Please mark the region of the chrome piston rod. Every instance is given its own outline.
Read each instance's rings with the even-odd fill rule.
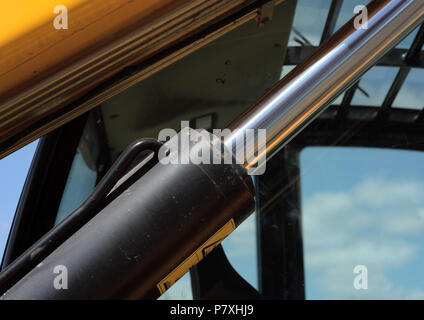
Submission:
[[[269,158],[285,145],[310,122],[315,118],[340,94],[357,80],[389,50],[393,47],[424,20],[424,0],[374,0],[367,6],[368,16],[367,25],[364,20],[359,21],[362,28],[355,28],[355,16],[320,47],[305,61],[294,69],[274,86],[269,92],[230,125],[232,133],[224,138],[225,145],[237,156],[236,147],[238,139],[246,139],[245,143],[247,147],[246,154],[240,161],[244,162],[244,167],[253,171],[264,159]],[[258,149],[258,129],[266,129],[266,148]],[[248,129],[253,129],[253,134],[246,134]]]

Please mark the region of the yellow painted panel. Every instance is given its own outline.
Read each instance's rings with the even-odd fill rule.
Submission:
[[[136,29],[147,26],[153,21],[181,6],[192,1],[186,0],[39,0],[15,0],[0,2],[0,103],[7,101],[21,92],[33,87],[47,78],[97,52]],[[66,5],[68,9],[68,17],[69,29],[55,30],[53,23],[55,16],[54,11],[55,5]]]
[[[0,47],[13,40],[35,29],[48,21],[53,21],[53,10],[58,5],[64,5],[71,10],[77,6],[82,4],[85,0],[15,0],[11,1],[2,1],[0,13]]]

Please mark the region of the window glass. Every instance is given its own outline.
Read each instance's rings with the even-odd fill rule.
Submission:
[[[311,45],[315,46],[319,45],[331,2],[330,0],[298,0],[292,30],[289,39],[288,46],[296,46]]]
[[[97,178],[97,172],[89,167],[83,157],[79,148],[78,149],[71,168],[58,211],[55,224],[57,224],[78,207],[88,196],[95,187]]]
[[[101,143],[95,129],[93,114],[89,114],[88,118],[78,146],[75,154],[71,168],[69,172],[65,187],[57,214],[55,224],[59,223],[83,203],[84,201],[92,191],[97,183],[100,152],[100,147]]]
[[[296,67],[296,65],[284,65],[282,68],[280,76],[280,79],[284,78],[284,77]]]
[[[38,141],[36,141],[0,160],[0,230],[0,261],[2,258],[15,212],[24,184]]]
[[[422,109],[424,106],[424,94],[423,85],[424,73],[424,69],[411,69],[405,81],[394,102],[392,107],[415,109]]]
[[[251,214],[238,228],[223,241],[222,245],[229,261],[234,269],[251,285],[258,290],[257,255],[256,219],[256,214]]]
[[[176,283],[163,294],[160,296],[158,300],[192,300],[193,298],[191,284],[191,279],[190,274],[188,271],[184,276],[179,279]]]
[[[424,152],[385,149],[338,147],[308,147],[301,152],[302,225],[305,269],[305,290],[307,299],[424,299],[424,278],[422,271],[424,260],[424,173],[421,166],[424,162]]]
[[[418,28],[420,27],[418,27],[415,29],[406,37],[396,46],[396,48],[405,49],[409,49],[418,31]]]
[[[371,106],[380,106],[383,102],[399,68],[389,67],[377,66],[372,68],[364,74],[359,83],[359,89],[355,90],[355,93],[352,100],[352,105]]]
[[[341,105],[343,100],[343,98],[345,94],[345,92],[344,92],[338,96],[332,103],[332,105]]]

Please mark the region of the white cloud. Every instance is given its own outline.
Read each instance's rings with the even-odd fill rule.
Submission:
[[[356,298],[367,299],[424,298],[424,292],[419,289],[403,288],[393,282],[393,276],[389,276],[389,272],[397,272],[396,280],[402,275],[396,270],[413,262],[420,257],[421,243],[410,239],[424,231],[424,185],[416,181],[392,181],[368,178],[347,192],[317,193],[306,199],[302,205],[305,266],[307,273],[306,285],[315,286],[329,298],[347,299]],[[354,275],[353,270],[355,265],[366,265],[369,271],[369,289],[360,291],[354,289],[353,284]]]
[[[424,230],[424,208],[417,208],[413,209],[409,209],[398,211],[390,211],[386,213],[387,218],[383,220],[381,226],[386,232],[390,233],[394,233],[406,235],[411,235],[418,234]]]
[[[405,206],[405,204],[410,205],[418,204],[423,200],[424,192],[424,187],[422,183],[414,181],[385,181],[381,179],[367,179],[358,185],[354,190],[354,196],[356,200],[358,200],[367,205],[379,207],[386,206],[384,207],[389,207],[393,205]]]

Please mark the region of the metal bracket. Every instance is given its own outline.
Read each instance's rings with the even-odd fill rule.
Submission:
[[[274,8],[276,4],[276,0],[272,0],[262,5],[259,11],[258,26],[261,27],[262,27],[270,22],[272,19],[274,11]]]

